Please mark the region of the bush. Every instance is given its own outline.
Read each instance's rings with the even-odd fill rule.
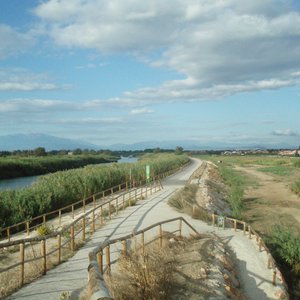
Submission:
[[[45,236],[50,234],[51,232],[52,234],[52,231],[49,226],[43,224],[43,225],[40,226],[36,229],[38,236]]]
[[[300,241],[299,237],[288,228],[279,225],[275,225],[272,230],[270,241],[271,245],[277,255],[285,262],[289,265],[296,274],[300,275]]]

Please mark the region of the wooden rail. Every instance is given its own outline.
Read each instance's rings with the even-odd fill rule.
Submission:
[[[0,274],[18,267],[20,271],[19,274],[20,278],[19,283],[19,288],[25,283],[26,273],[25,265],[33,261],[42,260],[42,273],[46,275],[47,269],[47,260],[50,255],[56,254],[57,263],[60,263],[62,259],[62,249],[68,245],[71,251],[75,251],[76,247],[76,242],[80,233],[82,241],[86,240],[86,235],[88,228],[92,234],[95,230],[95,224],[96,222],[100,223],[99,227],[104,224],[105,220],[112,217],[112,215],[117,214],[120,210],[124,209],[134,201],[145,198],[145,197],[161,189],[162,187],[160,181],[154,181],[130,190],[116,193],[112,195],[111,199],[95,205],[84,213],[76,218],[69,224],[65,226],[60,230],[51,233],[45,236],[32,237],[0,243],[0,250],[8,251],[9,247],[14,247],[12,251],[16,251],[15,247],[19,247],[20,258],[19,262],[4,268],[0,268]],[[30,250],[30,245],[40,243],[40,255],[26,260],[26,249]],[[51,238],[57,238],[57,247],[50,249],[47,242]]]
[[[23,221],[13,225],[2,228],[0,228],[0,241],[7,239],[9,242],[13,233],[26,233],[28,237],[31,231],[35,230],[35,229],[43,224],[45,225],[48,220],[58,217],[61,225],[62,215],[72,212],[72,218],[75,219],[75,211],[80,208],[83,208],[84,213],[87,205],[93,203],[93,207],[94,206],[106,197],[114,195],[115,193],[119,193],[124,191],[128,191],[130,187],[140,187],[145,184],[146,180],[140,181],[133,181],[129,182],[125,182],[107,189],[103,191],[96,193],[86,198],[72,203],[68,205],[63,207],[41,215],[34,217],[29,220]],[[157,175],[152,177],[151,181],[156,181],[164,178],[171,175],[187,166],[190,162],[182,166]]]
[[[198,231],[189,223],[182,217],[179,217],[171,219],[156,223],[143,229],[116,239],[107,240],[100,244],[94,249],[89,253],[89,261],[88,272],[89,276],[88,283],[88,287],[90,298],[88,299],[111,299],[103,277],[104,272],[109,272],[111,275],[111,263],[112,265],[111,256],[111,246],[118,243],[122,246],[122,253],[125,257],[128,251],[127,247],[128,241],[133,239],[141,241],[141,248],[144,254],[145,244],[145,233],[157,227],[158,227],[158,237],[156,237],[147,243],[152,242],[158,238],[160,248],[161,246],[162,248],[163,234],[162,226],[167,223],[178,222],[178,230],[172,232],[174,233],[178,232],[179,237],[182,235],[182,227],[183,223],[192,231],[197,235],[199,235]]]
[[[268,258],[266,267],[269,269],[273,269],[272,282],[275,287],[277,284],[277,279],[279,279],[283,284],[286,290],[288,290],[288,286],[277,264],[270,251],[264,242],[261,236],[253,229],[251,225],[243,221],[228,217],[215,214],[212,214],[212,226],[219,226],[225,229],[227,224],[236,231],[238,230],[242,230],[244,235],[248,235],[249,239],[255,238],[255,241],[258,247],[258,252],[266,251]]]

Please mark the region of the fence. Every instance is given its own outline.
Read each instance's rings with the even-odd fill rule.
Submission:
[[[28,237],[31,231],[35,230],[39,226],[43,224],[45,225],[48,220],[58,217],[60,225],[63,214],[72,212],[72,218],[75,219],[75,211],[80,208],[83,208],[84,212],[86,211],[86,205],[93,203],[93,206],[102,199],[108,196],[111,196],[115,193],[125,191],[132,187],[139,187],[145,184],[146,180],[137,182],[135,181],[122,183],[113,187],[90,196],[84,199],[70,204],[64,207],[58,209],[35,217],[30,219],[4,228],[0,228],[0,241],[7,239],[9,241],[10,241],[12,233],[26,233]],[[155,181],[162,179],[178,171],[187,166],[190,162],[178,168],[169,171],[164,173],[159,174],[151,179]]]
[[[224,230],[226,226],[227,227],[231,227],[235,230],[233,231],[242,230],[244,235],[248,235],[249,239],[253,239],[251,238],[255,236],[255,240],[258,247],[258,252],[266,251],[268,258],[266,267],[269,269],[273,269],[272,283],[276,286],[278,278],[283,284],[286,290],[289,290],[286,282],[276,263],[276,262],[268,248],[261,237],[250,225],[243,221],[223,216],[212,214],[212,226],[221,226]]]
[[[0,250],[12,253],[19,252],[19,262],[9,266],[0,269],[0,275],[18,267],[19,269],[19,287],[25,283],[26,274],[25,273],[25,265],[36,260],[42,261],[42,274],[46,274],[48,268],[47,265],[47,260],[50,255],[55,255],[57,265],[62,261],[62,251],[66,246],[73,252],[76,247],[76,239],[80,233],[81,235],[81,239],[84,243],[88,229],[92,233],[105,222],[107,218],[111,218],[113,214],[118,214],[119,211],[131,205],[133,201],[146,197],[161,189],[160,181],[154,181],[134,189],[120,193],[112,194],[110,199],[99,204],[93,201],[94,206],[89,210],[85,212],[60,230],[56,231],[44,236],[35,237],[6,242],[0,244]],[[26,249],[40,243],[40,255],[26,260]],[[48,241],[56,241],[56,247],[48,247]]]
[[[183,229],[183,224],[184,224],[197,235],[199,235],[198,231],[182,217],[172,219],[156,223],[150,226],[138,231],[133,233],[116,239],[108,240],[102,243],[97,247],[89,253],[89,263],[88,270],[89,276],[88,287],[90,299],[111,299],[103,278],[103,274],[106,272],[111,272],[112,260],[112,245],[121,244],[122,251],[121,252],[122,255],[126,256],[128,251],[128,241],[134,239],[139,239],[142,253],[145,253],[145,245],[158,239],[159,245],[161,248],[163,244],[163,224],[166,224],[174,222],[178,222],[178,230],[172,231],[172,233],[178,233],[179,237],[183,236],[182,235]],[[146,242],[145,233],[158,227],[158,234],[153,240],[153,233],[151,234],[152,240]]]

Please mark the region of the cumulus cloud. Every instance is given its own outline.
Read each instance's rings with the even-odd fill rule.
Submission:
[[[0,24],[0,41],[1,39],[0,48],[0,59],[2,59],[10,55],[25,51],[26,50],[33,46],[35,42],[33,37],[30,34],[26,33],[22,33],[18,32],[11,27],[5,24]]]
[[[276,136],[295,137],[300,137],[300,133],[298,132],[296,132],[290,129],[285,129],[283,130],[275,130],[271,133]]]
[[[269,89],[276,89],[297,84],[300,76],[300,15],[292,5],[292,1],[260,0],[245,1],[235,0],[222,1],[216,0],[174,0],[171,4],[167,1],[155,0],[144,1],[134,0],[125,1],[121,0],[48,0],[37,6],[34,12],[45,25],[50,36],[60,46],[96,49],[102,53],[127,53],[144,58],[152,67],[167,67],[183,75],[186,79],[169,81],[156,88],[145,88],[127,93],[119,100],[128,103],[133,99],[137,101],[158,101],[167,100],[176,101],[181,100],[192,101],[220,97],[237,93]],[[162,53],[158,59],[151,59],[152,50]]]

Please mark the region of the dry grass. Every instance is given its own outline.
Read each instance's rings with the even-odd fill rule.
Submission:
[[[141,251],[133,251],[125,257],[121,257],[118,261],[118,273],[113,276],[108,276],[107,283],[111,292],[112,296],[115,300],[152,299],[161,300],[169,299],[169,294],[173,284],[173,276],[175,268],[174,257],[167,248],[160,248],[154,245],[146,247],[145,256],[144,256]]]

